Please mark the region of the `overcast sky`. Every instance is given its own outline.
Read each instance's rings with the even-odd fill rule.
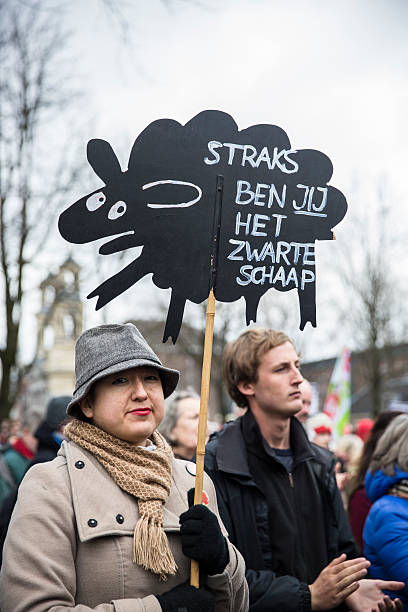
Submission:
[[[333,182],[346,186],[353,174],[388,172],[397,176],[403,171],[406,158],[408,82],[407,78],[408,58],[408,3],[404,0],[345,0],[338,2],[327,0],[292,1],[242,0],[167,2],[154,0],[134,2],[137,9],[124,12],[130,22],[129,38],[131,45],[122,45],[123,38],[98,0],[74,4],[69,18],[75,18],[75,53],[80,59],[80,70],[87,74],[86,93],[88,105],[96,111],[96,127],[105,138],[122,143],[126,137],[130,148],[135,136],[151,121],[160,117],[171,117],[183,123],[205,107],[228,111],[242,128],[255,123],[274,123],[285,128],[295,148],[313,147],[324,151],[333,159],[335,170]]]
[[[144,0],[120,3],[129,26],[127,38],[101,0],[71,2],[66,14],[66,25],[72,30],[71,49],[75,60],[71,66],[83,93],[82,106],[87,127],[83,136],[84,165],[87,139],[97,137],[107,139],[116,151],[124,170],[133,140],[147,124],[158,118],[167,117],[184,123],[205,108],[223,110],[232,115],[241,129],[257,123],[275,123],[288,133],[293,149],[313,148],[325,152],[333,162],[334,172],[331,183],[346,195],[350,207],[347,217],[336,229],[337,241],[346,240],[347,227],[359,207],[369,207],[378,182],[384,182],[400,218],[406,223],[407,199],[405,186],[408,131],[407,113],[408,105],[408,3],[404,0],[290,0],[196,0]],[[138,309],[140,293],[133,288],[110,305],[105,316],[110,320],[133,314],[130,302]],[[328,356],[324,323],[320,330],[308,329],[308,357]],[[325,271],[318,279],[317,307],[319,320],[325,321],[324,296],[330,281],[322,261],[317,264]],[[325,257],[326,249],[337,249],[336,243],[326,243],[318,248],[318,257]],[[72,186],[72,202],[84,194],[79,187]],[[89,192],[98,187],[98,179],[90,174]],[[100,322],[88,307],[87,324]],[[340,348],[348,339],[336,339]],[[85,294],[96,286],[92,284],[85,288]],[[293,306],[297,311],[297,298],[293,295]],[[112,270],[121,269],[116,259]]]

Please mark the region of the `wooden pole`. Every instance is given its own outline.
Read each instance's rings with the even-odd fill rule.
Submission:
[[[215,296],[211,288],[208,299],[206,313],[206,323],[201,383],[200,412],[199,418],[197,448],[196,455],[196,468],[195,487],[194,504],[202,504],[204,464],[205,447],[207,427],[207,420],[212,352],[214,319],[215,313]],[[190,584],[199,589],[199,563],[193,559],[191,562],[191,569]]]
[[[194,505],[202,503],[204,465],[205,448],[207,427],[208,404],[210,385],[210,377],[212,356],[213,334],[215,310],[215,299],[214,290],[216,279],[217,264],[221,218],[221,213],[224,179],[223,175],[217,175],[216,180],[216,188],[214,214],[213,221],[213,231],[211,248],[210,269],[210,286],[206,312],[206,322],[201,382],[200,408],[196,457],[196,468]],[[190,585],[199,588],[199,563],[192,559],[191,566]]]

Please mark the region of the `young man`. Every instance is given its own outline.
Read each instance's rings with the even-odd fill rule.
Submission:
[[[402,610],[399,600],[392,601],[382,593],[382,588],[402,588],[403,584],[364,579],[370,563],[358,555],[336,484],[332,454],[310,443],[302,425],[294,416],[303,407],[299,387],[303,380],[299,368],[299,359],[291,340],[282,332],[265,329],[250,329],[225,348],[223,372],[229,394],[238,406],[248,408],[246,413],[214,435],[207,446],[205,458],[206,468],[216,487],[221,516],[233,542],[245,558],[250,596],[250,612],[307,612],[311,610],[351,610],[361,612]]]

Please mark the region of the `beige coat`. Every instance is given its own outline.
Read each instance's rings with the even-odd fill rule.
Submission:
[[[179,460],[173,461],[173,482],[168,500],[164,507],[164,525],[178,568],[178,573],[163,583],[152,573],[144,570],[132,562],[133,538],[134,527],[139,517],[136,500],[118,487],[105,470],[93,456],[73,443],[64,443],[55,461],[31,467],[22,483],[4,547],[3,563],[0,580],[0,608],[2,612],[84,612],[92,610],[96,612],[161,612],[161,607],[155,596],[189,579],[189,560],[182,555],[179,533],[179,515],[187,509],[187,491],[194,486],[193,464]],[[248,608],[248,591],[246,582],[244,561],[233,545],[229,543],[230,561],[223,574],[208,577],[207,585],[216,595],[216,612],[245,612]],[[209,509],[218,514],[215,492],[211,480],[205,475],[204,488],[209,498]]]

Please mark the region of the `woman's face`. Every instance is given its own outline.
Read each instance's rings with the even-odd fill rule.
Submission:
[[[162,384],[157,370],[152,367],[137,367],[110,375],[95,383],[92,400],[89,396],[80,401],[81,408],[86,416],[93,419],[94,424],[106,432],[122,440],[143,446],[162,420],[164,415],[164,400]]]
[[[200,406],[200,399],[192,397],[181,399],[178,403],[178,412],[179,416],[176,424],[171,433],[171,437],[175,442],[176,446],[185,449],[190,449],[194,452],[197,445],[198,425]]]

